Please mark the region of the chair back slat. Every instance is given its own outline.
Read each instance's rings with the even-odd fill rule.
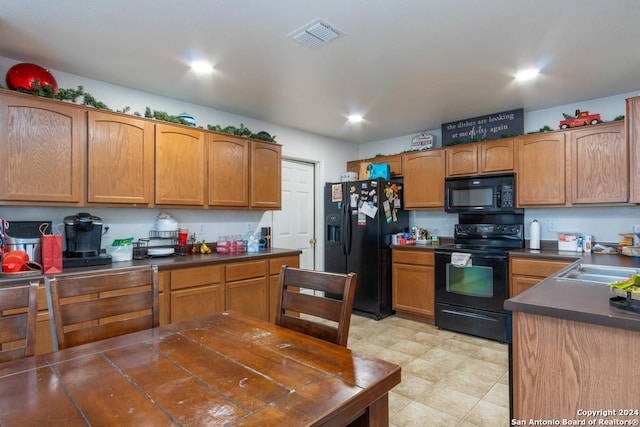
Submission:
[[[157,265],[133,267],[115,271],[102,271],[58,276],[46,279],[47,297],[52,325],[52,333],[55,350],[61,349],[155,327],[159,325],[159,283]]]
[[[351,314],[355,295],[356,273],[342,274],[300,269],[282,266],[279,277],[279,284],[276,311],[276,324],[346,347],[347,343]]]
[[[38,281],[0,287],[0,363],[33,355],[35,351],[35,342],[37,311],[37,301]]]

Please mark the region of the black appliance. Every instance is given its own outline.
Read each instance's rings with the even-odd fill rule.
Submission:
[[[470,176],[445,179],[445,211],[451,213],[523,213],[522,209],[516,208],[515,186],[515,174],[501,174],[497,175]]]
[[[73,216],[68,216],[64,218],[64,224],[66,248],[63,259],[63,268],[95,265],[111,264],[111,257],[105,254],[100,253],[103,222],[101,218],[92,215],[88,213],[79,213]]]
[[[392,234],[408,230],[409,226],[408,212],[401,209],[401,183],[388,182],[381,179],[326,184],[324,209],[325,217],[325,271],[341,273],[353,272],[357,274],[355,298],[352,312],[378,320],[392,314],[391,295],[391,255],[389,247]]]
[[[504,302],[508,297],[508,251],[524,247],[524,214],[460,214],[459,223],[455,225],[453,245],[444,245],[435,249],[435,323],[437,327],[478,336],[506,343],[509,337],[507,313],[504,308]],[[463,266],[453,259],[469,257],[469,266]]]

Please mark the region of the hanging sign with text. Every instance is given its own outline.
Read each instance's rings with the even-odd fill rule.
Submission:
[[[442,146],[447,146],[462,143],[489,140],[518,135],[522,135],[524,131],[523,108],[503,112],[461,120],[454,122],[446,123],[441,125],[442,135]]]

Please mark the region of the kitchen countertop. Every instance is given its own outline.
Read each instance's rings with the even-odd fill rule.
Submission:
[[[272,248],[258,253],[248,253],[232,255],[215,253],[203,255],[201,254],[180,256],[176,255],[146,258],[142,260],[135,260],[120,262],[114,262],[108,265],[92,266],[73,268],[65,268],[59,275],[84,271],[113,270],[135,266],[146,265],[157,265],[160,271],[170,269],[195,267],[233,262],[240,262],[286,256],[293,256],[301,254],[301,250]],[[45,275],[19,276],[12,277],[10,274],[3,274],[0,278],[0,283],[43,277]]]
[[[545,279],[531,288],[505,301],[505,310],[524,312],[558,318],[583,322],[618,328],[640,331],[640,314],[615,308],[609,305],[609,299],[613,296],[608,285],[603,283],[580,281],[559,278],[558,275],[579,263],[640,268],[640,258],[630,257],[621,255],[585,254],[576,254],[564,251],[538,251],[523,250],[511,252],[512,256],[552,258],[576,259],[573,263],[559,272]]]

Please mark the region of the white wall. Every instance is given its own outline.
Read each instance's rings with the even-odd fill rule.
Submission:
[[[276,136],[277,143],[281,144],[283,157],[314,162],[317,168],[318,201],[322,198],[324,181],[338,181],[345,168],[345,162],[358,157],[358,145],[334,139],[205,107],[155,95],[55,70],[51,70],[60,88],[75,88],[80,85],[90,94],[113,110],[123,110],[126,105],[130,107],[129,114],[137,112],[143,115],[146,107],[174,115],[187,112],[195,117],[197,125],[206,129],[207,124],[226,126],[243,124],[254,132],[265,131]],[[272,226],[272,212],[237,211],[225,210],[161,209],[73,208],[44,208],[0,207],[0,218],[19,220],[49,220],[60,224],[64,217],[82,211],[87,211],[103,219],[110,227],[109,235],[103,239],[103,246],[111,244],[111,238],[131,237],[138,238],[147,236],[159,212],[168,212],[182,225],[197,233],[197,240],[216,241],[221,235],[246,234],[249,223],[256,229],[261,226]],[[21,61],[0,56],[0,76],[5,76],[8,69]],[[323,241],[323,226],[316,220],[316,234],[319,241]],[[321,209],[317,218],[323,218]],[[319,265],[323,265],[323,260],[319,260]]]
[[[558,231],[573,232],[595,236],[595,241],[614,243],[620,240],[619,232],[631,232],[633,224],[640,223],[640,207],[569,208],[525,209],[525,238],[529,238],[529,224],[535,218],[541,223],[541,240],[556,240],[557,232],[548,231],[548,220],[556,220]],[[573,114],[577,109],[600,113],[603,121],[610,121],[625,113],[625,98],[640,95],[637,91],[628,93],[541,110],[524,112],[524,123],[525,133],[536,132],[545,125],[558,130],[559,121],[563,119],[562,113]],[[441,236],[453,236],[453,225],[458,222],[458,214],[447,214],[441,211],[412,211],[410,218],[411,224],[431,229],[438,228]],[[359,145],[359,158],[366,158],[381,154],[395,154],[409,150],[412,138],[417,134],[413,134]],[[435,147],[441,147],[441,129],[424,131],[435,136]]]

